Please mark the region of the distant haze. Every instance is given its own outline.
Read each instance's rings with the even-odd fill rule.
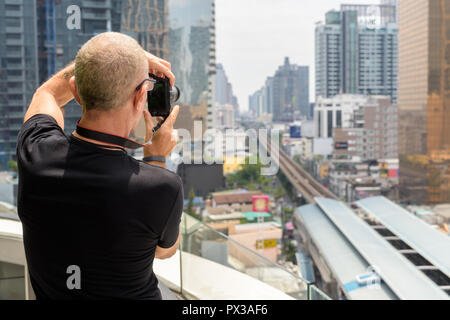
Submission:
[[[351,1],[329,0],[216,0],[216,54],[218,63],[222,63],[229,80],[233,86],[233,90],[238,99],[241,110],[248,110],[248,96],[256,91],[264,84],[266,77],[274,74],[276,70],[284,61],[285,56],[289,57],[291,63],[310,66],[310,99],[313,103],[315,98],[314,55],[314,38],[315,22],[324,21],[325,13],[332,9],[338,10],[341,3],[350,4],[379,4],[379,0],[355,0]]]

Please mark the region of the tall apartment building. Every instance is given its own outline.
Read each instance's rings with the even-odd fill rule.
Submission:
[[[450,0],[399,0],[399,7],[399,142],[400,164],[400,196],[403,201],[432,204],[450,202],[450,56],[447,51],[450,46]]]
[[[389,158],[394,159],[398,159],[397,120],[397,106],[391,103],[390,97],[384,96],[368,96],[344,94],[345,95],[338,95],[332,98],[318,98],[315,109],[315,124],[316,132],[315,136],[319,138],[333,138],[334,144],[333,157],[339,159],[351,159],[358,156],[361,160],[385,159]]]
[[[340,49],[341,37],[340,12],[331,11],[326,14],[326,24],[317,24],[315,31],[315,51],[316,97],[332,97],[340,93],[341,89],[341,75],[340,77],[341,59]]]
[[[0,170],[7,170],[7,162],[15,156],[17,135],[21,127],[26,109],[38,84],[39,79],[38,70],[38,63],[37,24],[36,5],[35,1],[17,0],[0,0]]]
[[[398,30],[396,22],[395,6],[389,5],[341,5],[340,11],[331,11],[326,14],[324,23],[320,23],[316,26],[315,35],[316,96],[317,97],[331,97],[340,93],[376,95],[389,95],[395,104],[397,97],[397,36]]]
[[[215,87],[215,102],[222,104],[229,104],[237,107],[237,99],[234,94],[232,85],[229,81],[223,66],[222,64],[216,64]]]
[[[214,121],[215,81],[216,68],[215,55],[215,4],[214,0],[191,1],[169,0],[169,34],[170,59],[172,66],[172,70],[176,76],[176,81],[181,90],[180,102],[191,105],[200,105],[202,101],[206,100],[208,105],[207,128],[212,128]]]
[[[300,66],[293,64],[291,64],[288,57],[286,57],[283,65],[279,67],[274,76],[273,81],[273,96],[272,100],[273,106],[273,119],[276,121],[290,121],[296,112],[307,117],[309,108],[309,66]]]
[[[286,57],[283,65],[280,66],[272,77],[267,78],[264,86],[249,97],[250,107],[254,109],[257,115],[266,114],[273,114],[273,121],[292,121],[295,115],[303,117],[308,117],[310,113],[309,92],[309,67],[291,64],[288,57]]]

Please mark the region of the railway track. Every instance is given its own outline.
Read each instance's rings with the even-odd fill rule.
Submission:
[[[280,149],[279,152],[279,157],[278,164],[280,168],[284,173],[287,178],[300,193],[305,199],[309,203],[315,203],[314,197],[324,197],[338,200],[337,197],[330,191],[317,181],[297,163],[288,156],[284,151]],[[265,139],[260,139],[260,141],[264,147],[265,147],[269,154],[271,154],[271,143]]]

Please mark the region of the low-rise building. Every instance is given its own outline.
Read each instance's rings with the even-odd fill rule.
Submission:
[[[212,207],[226,206],[226,207],[234,205],[251,205],[252,203],[253,196],[260,195],[263,193],[261,191],[257,191],[237,190],[239,191],[227,192],[229,191],[224,192],[212,193]]]

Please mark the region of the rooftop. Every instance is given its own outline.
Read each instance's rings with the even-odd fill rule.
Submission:
[[[236,203],[251,203],[252,201],[252,197],[255,195],[262,195],[262,191],[248,191],[250,192],[240,193],[236,193],[218,194],[214,193],[213,196],[213,200],[215,201],[216,205],[220,205]]]

